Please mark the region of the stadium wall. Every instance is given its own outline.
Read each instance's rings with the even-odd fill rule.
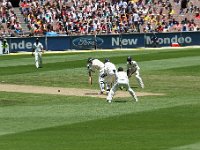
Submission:
[[[39,37],[40,41],[44,46],[46,50],[56,51],[79,50],[95,49],[95,48],[104,50],[105,49],[111,49],[128,48],[151,47],[152,47],[152,37],[155,36],[158,38],[158,47],[162,47],[171,46],[172,43],[178,43],[182,46],[189,46],[200,45],[200,32],[179,32],[175,33],[158,33],[136,34],[131,34],[109,35],[99,35],[95,36],[91,35],[79,36],[53,36]],[[7,40],[9,44],[10,52],[19,52],[23,51],[30,52],[32,51],[32,46],[34,42],[36,37],[9,37],[11,38],[7,38]]]

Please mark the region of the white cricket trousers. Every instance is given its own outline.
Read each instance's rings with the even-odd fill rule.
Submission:
[[[103,92],[105,91],[105,85],[104,78],[101,77],[104,72],[103,68],[102,70],[99,71],[99,77],[98,81],[99,83],[100,91]]]
[[[35,52],[34,56],[35,54],[35,62],[36,68],[38,68],[42,67],[42,52]]]
[[[118,87],[122,87],[126,89],[135,100],[136,101],[138,101],[137,97],[135,93],[129,85],[129,83],[119,83],[117,81],[111,89],[109,93],[108,92],[107,100],[110,101],[112,100],[115,94],[115,92],[120,88]]]
[[[144,88],[144,84],[141,77],[140,78],[140,74],[138,70],[135,72],[135,76],[137,80],[137,81],[141,87],[142,88]]]

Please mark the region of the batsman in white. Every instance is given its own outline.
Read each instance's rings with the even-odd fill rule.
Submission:
[[[34,53],[35,57],[35,62],[36,68],[41,68],[42,66],[42,54],[44,51],[43,52],[43,47],[42,43],[40,43],[38,38],[36,38],[36,40],[33,45],[32,56]]]
[[[140,72],[140,68],[137,63],[137,62],[133,60],[129,55],[127,58],[127,74],[129,79],[134,73],[137,80],[141,87],[142,88],[144,88],[144,84],[141,77],[140,78],[140,74],[139,70]]]
[[[99,76],[98,80],[100,89],[100,93],[98,94],[103,94],[103,93],[105,90],[105,84],[104,79],[105,78],[101,77],[104,72],[104,63],[97,59],[93,58],[88,58],[87,63],[88,63],[87,66],[89,76],[90,78],[93,71],[94,73],[97,69],[99,72]]]
[[[118,71],[116,74],[116,81],[115,83],[108,94],[107,99],[107,100],[110,104],[112,100],[116,91],[120,88],[120,89],[124,89],[128,90],[128,91],[137,103],[138,99],[135,93],[132,89],[129,84],[129,80],[126,71],[125,73],[122,67],[120,67],[119,66]]]
[[[102,76],[102,77],[106,79],[105,80],[107,83],[107,93],[109,92],[112,86],[116,81],[116,73],[117,71],[116,66],[112,63],[110,61],[107,57],[104,62],[104,72]]]

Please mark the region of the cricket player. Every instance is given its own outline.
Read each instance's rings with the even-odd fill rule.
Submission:
[[[103,94],[105,91],[105,86],[106,82],[105,84],[104,79],[105,78],[101,77],[104,72],[104,63],[97,59],[93,58],[88,58],[87,65],[89,77],[93,76],[92,75],[92,72],[99,71],[99,76],[98,81],[100,89],[100,93],[98,94]]]
[[[43,47],[42,43],[40,43],[38,38],[36,38],[36,40],[33,45],[32,55],[35,55],[35,62],[36,68],[42,68],[42,54],[44,51],[43,52]]]
[[[113,63],[112,64],[108,58],[106,58],[104,62],[104,72],[102,76],[102,77],[106,79],[105,80],[107,83],[107,93],[109,92],[112,86],[116,81],[116,71],[117,73],[116,67]]]
[[[120,88],[120,89],[124,89],[128,90],[128,91],[137,103],[138,99],[135,93],[132,89],[129,84],[129,80],[126,71],[125,73],[122,67],[120,67],[119,66],[118,71],[116,74],[116,81],[115,83],[108,94],[107,98],[107,102],[111,103],[116,91]]]
[[[137,80],[141,87],[142,88],[144,88],[144,84],[141,77],[140,78],[140,73],[139,72],[140,68],[137,63],[137,62],[133,60],[129,55],[127,58],[127,75],[129,79],[134,73]]]
[[[2,46],[3,54],[9,54],[9,45],[6,39],[3,39],[2,45],[0,46]]]

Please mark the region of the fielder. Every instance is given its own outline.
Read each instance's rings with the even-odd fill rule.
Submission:
[[[129,92],[136,102],[138,101],[137,97],[135,93],[129,85],[129,80],[126,72],[124,72],[122,67],[120,67],[119,66],[118,71],[116,74],[116,81],[114,85],[111,89],[109,93],[108,92],[107,100],[110,104],[114,96],[116,91],[120,88],[121,89],[125,88]]]
[[[9,54],[9,45],[6,39],[3,39],[3,41],[1,45],[3,52],[3,54]]]
[[[89,76],[90,84],[92,84],[92,72],[95,72],[97,69],[99,72],[99,76],[98,81],[100,89],[100,93],[98,94],[103,94],[105,91],[105,84],[104,79],[105,78],[101,77],[104,72],[104,63],[97,59],[93,58],[88,58],[87,63],[88,63],[87,66]]]
[[[133,60],[130,56],[128,56],[127,61],[127,75],[129,79],[134,73],[137,80],[141,87],[142,88],[144,88],[144,84],[141,77],[140,78],[140,73],[139,72],[140,68],[137,63],[137,62]]]
[[[116,66],[112,63],[111,63],[109,59],[106,58],[104,62],[104,72],[102,76],[102,77],[106,79],[105,80],[107,83],[107,93],[109,92],[112,86],[116,81],[116,71],[117,73]]]
[[[42,43],[40,43],[38,38],[36,38],[36,40],[34,44],[33,45],[32,55],[35,55],[35,62],[36,68],[42,68],[42,54],[44,51],[43,52],[43,47]]]

